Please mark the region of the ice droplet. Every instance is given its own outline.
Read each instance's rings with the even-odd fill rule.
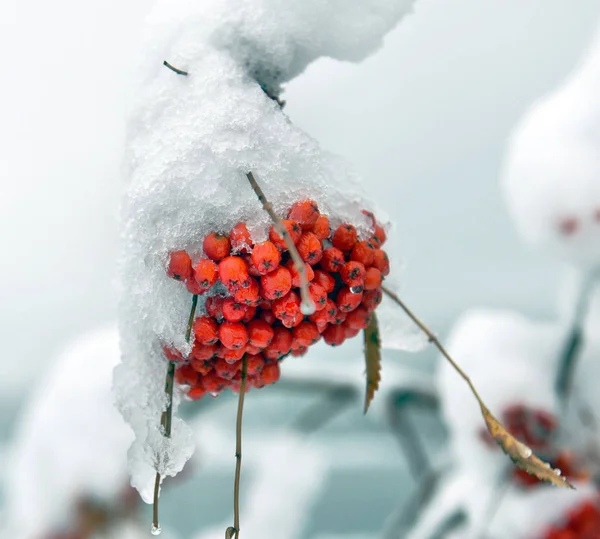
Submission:
[[[522,458],[527,458],[531,457],[532,453],[532,449],[526,446],[525,446],[520,451]]]
[[[314,304],[315,303],[310,300],[306,300],[308,301],[303,301],[301,305],[301,311],[303,315],[309,315],[313,314],[316,310],[316,308]]]
[[[560,476],[562,473],[561,469],[557,469],[559,468],[555,469],[554,468],[554,473],[558,476]]]
[[[162,530],[160,526],[161,525],[155,526],[153,523],[151,530],[152,535],[156,536],[161,534]]]
[[[356,287],[350,287],[350,292],[354,294],[357,294],[362,292],[363,291],[363,287],[359,286],[354,286]]]
[[[219,396],[219,393],[217,392],[210,392],[209,395],[213,398],[215,398]]]

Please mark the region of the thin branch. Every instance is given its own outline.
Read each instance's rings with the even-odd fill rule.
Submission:
[[[235,538],[238,539],[240,528],[239,505],[240,478],[241,474],[242,446],[242,425],[243,409],[247,378],[247,372],[248,358],[245,354],[242,360],[241,380],[238,404],[236,427],[236,451],[235,455],[236,461],[236,465],[234,485],[234,530]]]
[[[274,224],[275,229],[285,242],[301,281],[300,290],[302,302],[301,307],[302,314],[310,314],[314,313],[316,308],[309,294],[309,284],[306,274],[305,263],[301,258],[294,243],[291,238],[285,226],[277,215],[273,209],[272,205],[267,199],[257,182],[252,172],[248,172],[246,175],[251,186],[265,210],[271,218]]]
[[[168,401],[166,411],[161,414],[161,424],[163,431],[165,437],[170,438],[172,426],[172,411],[174,383],[175,365],[175,361],[170,361],[166,375],[165,386],[165,391]],[[160,530],[158,515],[159,496],[161,477],[160,472],[157,470],[155,478],[153,512],[153,530]],[[187,342],[190,342],[192,328],[198,301],[198,295],[194,294],[192,298],[192,302],[185,337]]]
[[[163,63],[164,67],[165,66],[174,72],[179,75],[186,76],[188,75],[188,72],[185,71],[177,68],[172,65],[165,60]]]

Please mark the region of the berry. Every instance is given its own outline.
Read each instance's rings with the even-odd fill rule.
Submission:
[[[302,229],[296,221],[292,220],[283,220],[282,222],[286,229],[293,243],[296,244],[300,237],[302,233]],[[273,225],[270,229],[269,236],[270,241],[279,249],[283,251],[288,249],[284,239],[276,230]]]
[[[327,300],[327,293],[325,289],[319,284],[313,282],[309,284],[309,295],[313,302],[317,311],[325,308]]]
[[[228,363],[232,364],[237,362],[242,359],[246,351],[246,345],[238,349],[229,349],[222,345],[220,345],[218,353],[218,357],[222,358]]]
[[[204,345],[209,345],[217,342],[217,322],[211,317],[204,316],[195,319],[193,323],[193,331],[197,342]]]
[[[202,398],[206,395],[206,389],[205,391],[203,387],[193,387],[188,391],[187,395],[190,399],[196,401],[196,400],[200,400]]]
[[[237,372],[241,368],[241,363],[239,360],[235,362],[230,363],[224,359],[219,358],[214,364],[214,369],[217,375],[222,378],[227,379],[232,379]]]
[[[213,393],[217,393],[228,386],[228,381],[218,376],[216,372],[213,370],[201,377],[202,387],[208,392]]]
[[[347,287],[343,287],[338,293],[336,298],[336,302],[339,310],[343,312],[347,313],[355,309],[361,302],[363,298],[363,292],[354,293]]]
[[[207,298],[205,305],[206,310],[208,315],[216,319],[217,320],[221,320],[223,317],[223,303],[226,297],[220,296],[214,296]]]
[[[304,232],[302,235],[297,244],[297,249],[303,261],[313,265],[319,262],[323,255],[322,245],[321,242],[313,232]]]
[[[194,266],[194,279],[203,293],[211,288],[216,283],[218,276],[218,271],[217,266],[211,259],[202,259]]]
[[[308,347],[319,341],[321,336],[316,325],[312,322],[303,322],[293,329],[292,334],[293,340],[292,345],[292,349],[297,349],[303,347]]]
[[[280,252],[274,244],[269,241],[265,241],[256,245],[252,252],[251,258],[254,265],[260,274],[263,275],[268,273],[276,268],[279,264],[281,260],[281,256]]]
[[[181,362],[185,359],[181,353],[176,349],[165,344],[162,348],[163,353],[167,360],[172,361]]]
[[[249,286],[245,288],[240,288],[235,292],[234,297],[237,302],[253,307],[257,306],[261,302],[260,293],[260,288],[258,282],[254,277],[250,277]]]
[[[294,316],[290,317],[285,318],[287,319],[282,320],[282,325],[287,328],[292,328],[297,326],[304,320],[304,316],[301,312],[297,312]]]
[[[272,307],[272,311],[275,316],[284,323],[289,320],[293,320],[300,311],[300,300],[298,296],[295,292],[291,291],[285,296],[273,301]]]
[[[229,239],[227,236],[219,234],[213,232],[206,236],[203,241],[203,249],[206,255],[211,259],[215,261],[218,261],[228,256],[231,248]]]
[[[344,333],[345,339],[349,339],[354,337],[360,333],[361,329],[353,328],[348,326],[347,321],[343,321],[345,322],[340,325],[344,328]]]
[[[344,223],[337,228],[333,234],[332,238],[332,242],[333,246],[343,251],[351,251],[353,248],[357,240],[357,233],[356,229],[352,224]]]
[[[232,322],[238,322],[242,320],[245,316],[247,314],[248,306],[242,303],[238,303],[234,298],[230,297],[224,300],[223,305],[223,316],[227,321]]]
[[[269,363],[264,366],[260,374],[260,378],[263,384],[268,385],[274,383],[278,381],[280,377],[280,367],[278,363]]]
[[[293,338],[290,330],[280,327],[276,327],[274,330],[274,335],[270,344],[264,349],[263,354],[266,359],[278,359],[282,356],[288,354],[291,348]]]
[[[350,256],[350,260],[354,261],[359,262],[365,267],[371,266],[374,260],[374,246],[370,242],[364,241],[360,241],[355,244],[351,252]]]
[[[213,367],[213,362],[205,359],[197,359],[191,358],[189,366],[200,375],[204,375],[211,371]],[[217,348],[215,344],[215,348]]]
[[[193,347],[191,353],[192,357],[198,360],[209,360],[216,356],[218,347],[217,344],[211,344],[207,345],[196,342]]]
[[[310,230],[316,222],[320,214],[317,203],[311,200],[305,200],[293,204],[288,214],[288,219],[297,221],[303,230]]]
[[[360,262],[350,261],[340,268],[340,276],[346,285],[352,288],[363,288],[366,272],[365,267]]]
[[[273,325],[276,321],[277,319],[275,315],[273,314],[271,310],[262,310],[259,315],[259,318],[264,321],[269,325]]]
[[[362,305],[366,307],[369,312],[374,311],[381,302],[383,297],[383,294],[381,288],[377,288],[373,290],[368,290],[364,293],[362,301]]]
[[[245,255],[244,254],[243,259],[246,263],[248,270],[249,275],[253,276],[254,277],[260,277],[261,275],[257,268],[252,261],[252,259],[251,255]]]
[[[230,233],[229,238],[231,248],[234,253],[242,253],[246,254],[251,252],[252,246],[252,241],[250,233],[247,227],[244,223],[239,223],[234,226]]]
[[[248,306],[247,309],[246,314],[242,320],[242,322],[246,324],[255,319],[257,311],[257,308],[253,306]]]
[[[326,343],[331,346],[338,346],[342,344],[345,340],[345,328],[341,325],[329,325],[322,333],[323,338]]]
[[[373,238],[379,247],[380,247],[385,243],[386,239],[387,238],[386,233],[382,226],[378,225],[380,224],[375,224],[375,231],[373,237]]]
[[[198,374],[191,366],[187,365],[180,365],[175,371],[175,380],[178,384],[185,385],[195,386],[198,382]]]
[[[323,240],[328,239],[331,233],[330,223],[328,217],[324,215],[320,215],[315,222],[312,228],[312,232],[316,235],[318,239]]]
[[[220,262],[218,267],[219,277],[223,284],[231,291],[235,291],[239,289],[239,287],[245,288],[250,286],[250,278],[247,265],[242,258],[235,256],[228,256]]]
[[[181,251],[175,251],[170,253],[167,271],[168,276],[176,280],[185,280],[192,275],[192,266],[190,256],[185,251],[179,250]]]
[[[337,308],[336,304],[330,299],[327,299],[325,307],[309,316],[309,319],[314,322],[320,332],[322,332],[330,323],[334,323],[336,318]]]
[[[199,285],[196,281],[194,277],[191,277],[185,280],[185,284],[187,289],[191,294],[198,295],[203,294],[206,290]]]
[[[292,284],[291,274],[287,268],[280,266],[273,271],[261,277],[262,296],[266,299],[273,300],[284,296],[291,290]]]
[[[361,305],[354,309],[353,311],[349,312],[346,318],[345,325],[349,328],[358,330],[365,329],[368,325],[370,321],[370,314],[366,307]]]
[[[224,322],[219,326],[218,333],[219,339],[226,348],[233,349],[239,349],[247,343],[248,339],[248,334],[245,326],[240,323]]]
[[[331,247],[324,250],[322,255],[321,264],[320,262],[321,268],[327,272],[338,272],[343,265],[345,264],[344,255],[342,251],[335,247]]]
[[[296,288],[301,287],[301,281],[300,274],[297,270],[293,260],[290,259],[285,266],[290,272],[292,279],[292,286]],[[305,274],[308,282],[312,281],[314,277],[314,271],[312,267],[308,264],[304,264]]]
[[[374,267],[368,267],[366,271],[364,282],[364,289],[368,291],[370,290],[374,290],[380,287],[382,283],[382,275],[380,270]]]
[[[383,276],[388,276],[390,269],[390,265],[389,260],[387,255],[384,250],[378,249],[374,249],[374,257],[373,266],[381,272]]]
[[[255,375],[261,372],[265,365],[265,359],[260,355],[248,355],[247,360],[247,371],[248,375]]]
[[[262,347],[257,347],[248,343],[245,348],[245,352],[250,355],[256,355],[261,353],[262,351]]]
[[[254,346],[261,349],[269,345],[273,338],[274,334],[274,330],[265,320],[255,319],[248,323],[248,329],[249,343]]]
[[[327,294],[333,292],[335,285],[335,278],[331,274],[326,271],[320,270],[318,269],[314,271],[314,277],[313,281],[318,284],[324,288]],[[321,265],[324,263],[321,261]]]
[[[304,347],[302,345],[301,347],[294,349],[291,351],[291,355],[295,357],[299,357],[306,354],[308,350],[308,347]]]

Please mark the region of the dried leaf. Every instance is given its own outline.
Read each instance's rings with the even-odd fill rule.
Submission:
[[[512,436],[481,402],[479,402],[488,431],[502,449],[513,461],[517,465],[529,474],[534,476],[540,480],[553,484],[560,487],[567,487],[572,489],[576,488],[561,475],[560,470],[554,469],[546,462],[537,457],[529,447]]]
[[[377,319],[375,313],[372,313],[372,317],[370,322],[364,333],[366,372],[366,392],[364,413],[366,414],[370,404],[376,392],[379,387],[379,383],[381,379],[381,346]]]
[[[231,539],[235,536],[236,532],[236,529],[233,527],[229,527],[226,529],[225,538],[226,539]]]

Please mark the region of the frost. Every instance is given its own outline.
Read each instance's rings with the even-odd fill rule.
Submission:
[[[510,210],[520,231],[529,241],[554,252],[566,260],[581,266],[596,265],[600,259],[600,183],[597,178],[600,164],[600,32],[587,54],[562,86],[533,105],[520,123],[510,140],[503,178],[503,186]]]
[[[354,223],[363,239],[371,233],[369,220],[361,213],[364,208],[382,214],[364,195],[357,176],[339,159],[322,150],[317,142],[292,124],[272,98],[280,94],[281,85],[303,71],[310,62],[322,56],[351,61],[361,60],[379,48],[385,35],[410,10],[413,0],[370,0],[354,4],[339,0],[307,0],[291,2],[280,0],[159,1],[148,18],[142,56],[136,69],[124,170],[128,187],[123,201],[120,324],[123,363],[115,370],[115,394],[118,407],[137,438],[128,455],[132,482],[148,502],[157,463],[169,476],[178,472],[192,453],[193,444],[187,427],[177,422],[171,441],[160,440],[159,419],[167,404],[164,392],[166,366],[159,343],[167,342],[187,354],[190,348],[183,340],[192,297],[181,283],[166,278],[165,265],[169,251],[183,248],[198,253],[204,236],[210,232],[228,232],[238,221],[246,222],[255,240],[263,240],[270,222],[244,177],[246,172],[253,171],[277,213],[283,215],[293,202],[309,197],[315,199],[334,227],[346,221]],[[181,76],[163,66],[164,60],[189,74]]]

